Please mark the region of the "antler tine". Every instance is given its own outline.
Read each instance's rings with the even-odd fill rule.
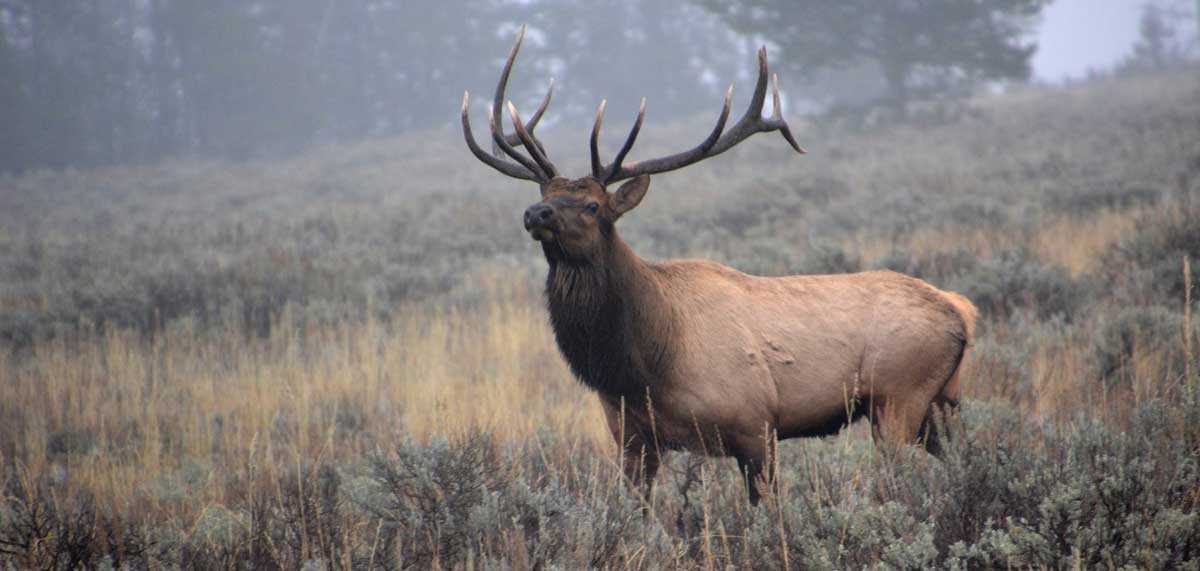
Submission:
[[[602,100],[599,106],[590,138],[590,150],[592,174],[593,178],[597,180],[603,180],[604,168],[599,155],[598,143],[599,135],[606,107],[606,100]]]
[[[543,115],[547,109],[552,98],[554,87],[555,78],[551,77],[549,81],[547,92],[542,102],[529,121],[525,126],[526,130],[532,134]]]
[[[734,89],[732,82],[727,91],[723,104],[723,108],[716,125],[708,137],[698,148],[707,153],[716,143],[721,136],[730,113],[731,107],[731,102]]]
[[[526,29],[526,25],[522,25],[517,38],[509,54],[499,79],[493,98],[491,110],[492,115],[498,116],[502,115],[506,89],[508,80],[517,55],[522,44]],[[503,148],[494,143],[493,148],[493,152],[497,157],[501,156],[499,150]],[[496,126],[500,129],[499,134],[507,140],[503,130],[503,124]]]
[[[518,136],[527,149],[534,160],[546,175],[547,179],[559,176],[558,171],[548,159],[534,140],[521,121],[518,111],[513,103],[510,100],[507,105],[514,128]]]
[[[731,110],[731,101],[735,85],[731,84],[728,89],[724,101],[723,108],[716,125],[706,140],[697,148],[707,154],[718,141],[722,134]]]
[[[547,92],[542,102],[529,121],[525,123],[524,127],[529,133],[541,151],[545,154],[545,149],[538,138],[534,135],[534,131],[543,115],[547,109],[552,97],[554,86],[554,79],[551,77]],[[524,145],[519,136],[515,134],[505,134],[505,139],[511,146],[518,147]],[[494,148],[494,151],[498,152],[499,148]]]
[[[798,144],[790,131],[790,127],[787,124],[782,115],[782,108],[780,99],[777,74],[772,74],[773,86],[773,101],[774,109],[771,121],[778,124],[774,126],[781,132],[781,134],[794,150],[801,154],[807,154],[807,151]]]
[[[758,51],[759,72],[756,82],[756,87],[749,106],[747,110],[734,126],[719,140],[712,150],[712,155],[720,154],[750,136],[758,132],[772,130],[773,125],[767,123],[762,117],[762,111],[765,101],[769,72],[766,48],[764,46]],[[781,117],[778,122],[782,123]]]
[[[772,74],[773,100],[773,108],[772,119],[777,120],[782,118],[782,106],[778,83],[778,74]]]
[[[609,182],[613,175],[620,172],[622,163],[634,144],[642,126],[646,107],[646,98],[643,96],[637,117],[626,139],[613,162],[606,170],[606,182]]]
[[[762,46],[758,53],[759,73],[756,82],[755,90],[752,97],[750,105],[744,115],[739,120],[739,124],[748,120],[760,118],[765,101],[769,72],[767,57],[766,47]]]
[[[494,143],[500,147],[503,151],[527,169],[528,169],[534,180],[541,182],[547,181],[550,178],[537,164],[515,150],[512,146],[508,144],[503,135],[498,128],[495,114],[489,109],[489,121]]]
[[[681,168],[699,161],[711,155],[710,151],[720,138],[730,113],[733,88],[732,83],[727,91],[721,113],[715,126],[707,138],[698,146],[690,150],[665,157],[634,163],[613,171],[608,178],[606,184],[626,179],[644,173],[658,173]]]
[[[537,180],[531,171],[524,170],[521,165],[510,163],[489,154],[479,147],[475,140],[470,126],[469,115],[469,92],[464,92],[461,116],[465,139],[470,150],[478,159],[506,175],[525,180]]]
[[[754,134],[761,132],[780,131],[787,142],[799,153],[806,153],[796,142],[783,116],[777,76],[774,80],[773,101],[775,108],[770,118],[763,118],[762,112],[766,97],[768,80],[771,76],[768,65],[765,45],[758,52],[759,73],[749,107],[735,125],[727,132],[722,132],[729,110],[732,86],[727,94],[725,104],[718,126],[704,143],[691,150],[669,156],[636,163],[610,170],[605,184],[644,174],[650,174],[677,169],[722,153]]]

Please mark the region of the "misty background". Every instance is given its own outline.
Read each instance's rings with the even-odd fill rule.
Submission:
[[[271,0],[0,0],[0,569],[808,569],[1200,568],[1200,192],[1200,58],[1196,0]],[[942,461],[893,462],[876,451],[867,422],[829,438],[792,441],[778,448],[778,500],[750,510],[736,461],[672,454],[648,505],[622,481],[620,453],[600,405],[562,360],[545,307],[546,256],[521,225],[521,213],[538,198],[534,185],[502,176],[470,155],[458,122],[463,90],[471,90],[474,133],[486,148],[487,108],[506,56],[522,24],[529,26],[508,96],[529,117],[554,77],[556,94],[538,134],[564,173],[586,173],[589,128],[600,99],[608,99],[602,156],[613,157],[645,95],[647,121],[629,160],[667,155],[694,145],[712,130],[725,88],[734,82],[733,121],[746,109],[755,77],[755,49],[766,43],[793,134],[812,154],[801,157],[776,134],[755,135],[721,156],[654,178],[646,199],[618,225],[621,238],[645,261],[703,258],[755,276],[823,275],[889,269],[965,296],[980,312],[963,377],[962,424],[934,423],[958,433]]]
[[[529,115],[553,76],[557,92],[545,125],[586,128],[600,99],[609,99],[609,116],[625,121],[645,95],[652,123],[718,111],[723,89],[733,81],[746,91],[754,70],[754,49],[766,43],[790,112],[820,111],[859,114],[878,104],[902,115],[913,101],[958,99],[980,89],[1030,81],[1057,82],[1097,74],[1174,65],[1196,52],[1197,4],[1194,0],[1117,1],[1061,0],[1007,0],[992,2],[913,0],[882,6],[865,0],[842,2],[763,0],[673,2],[665,0],[363,0],[341,3],[325,0],[213,0],[0,0],[0,172],[145,163],[179,157],[246,159],[286,156],[311,146],[390,136],[456,124],[462,90],[471,90],[477,130],[487,123],[484,109],[519,25],[530,26],[508,95]]]

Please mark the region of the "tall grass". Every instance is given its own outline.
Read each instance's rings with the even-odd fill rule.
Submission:
[[[955,437],[944,461],[891,462],[876,453],[863,426],[823,440],[781,442],[779,492],[761,507],[749,507],[732,461],[673,454],[648,505],[628,490],[596,399],[574,380],[556,352],[539,291],[544,264],[516,220],[533,192],[473,164],[450,130],[386,143],[324,149],[291,161],[243,165],[182,162],[153,168],[35,174],[0,180],[0,369],[0,565],[12,568],[731,568],[1200,568],[1200,411],[1194,386],[1199,324],[1190,317],[1200,244],[1200,88],[1190,76],[1149,76],[985,99],[955,120],[861,127],[812,122],[798,129],[815,153],[799,160],[765,139],[680,173],[657,177],[646,203],[621,223],[625,238],[648,257],[704,256],[767,275],[893,267],[970,296],[984,313],[963,379],[967,404],[944,428]],[[702,136],[703,126],[683,124],[646,132],[647,156]],[[569,133],[550,133],[550,149],[571,149]]]

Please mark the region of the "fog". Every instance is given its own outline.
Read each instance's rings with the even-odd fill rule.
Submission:
[[[222,0],[200,4],[182,0],[86,1],[0,0],[0,162],[0,172],[152,163],[181,156],[241,160],[286,156],[314,146],[385,137],[456,124],[463,90],[475,94],[472,111],[479,127],[486,127],[486,107],[505,56],[522,24],[530,33],[515,69],[507,96],[529,115],[552,77],[557,91],[545,125],[585,129],[600,100],[608,99],[610,118],[632,117],[642,96],[647,98],[649,120],[664,121],[717,111],[726,85],[737,84],[736,95],[750,92],[757,46],[768,45],[773,70],[780,74],[788,113],[831,112],[859,115],[878,105],[901,117],[914,101],[958,101],[984,87],[1018,85],[1032,79],[1051,82],[1125,69],[1169,66],[1197,53],[1195,3],[1191,0],[1116,1],[1062,0],[1008,0],[980,5],[944,0],[920,0],[883,6],[864,0],[837,3],[766,0],[713,1],[551,0],[367,0],[346,4],[313,0]]]
[[[0,0],[0,569],[930,569],[1200,569],[1200,92],[1196,0],[256,0]],[[590,173],[588,132],[600,100],[608,100],[600,158],[613,162],[644,96],[646,120],[624,166],[693,149],[712,128],[728,85],[736,86],[725,133],[698,163],[566,198],[489,159],[488,112],[505,59],[524,24],[527,31],[505,95],[530,119],[552,78],[555,95],[533,141],[508,156],[544,146],[564,177]],[[764,44],[800,154],[775,131],[740,139]],[[467,89],[478,155],[464,145],[459,109]],[[523,213],[549,203],[554,218],[539,226]],[[751,506],[747,484],[770,496]]]
[[[1034,76],[1041,80],[1056,81],[1084,76],[1090,71],[1101,71],[1111,68],[1129,55],[1138,37],[1138,20],[1143,3],[1132,0],[1058,0],[1046,8],[1037,32],[1038,48],[1032,62]]]

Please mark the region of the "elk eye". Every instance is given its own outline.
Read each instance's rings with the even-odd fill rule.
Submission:
[[[585,209],[587,212],[593,214],[597,212],[599,206],[597,202],[592,202],[587,205]]]

